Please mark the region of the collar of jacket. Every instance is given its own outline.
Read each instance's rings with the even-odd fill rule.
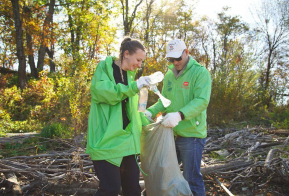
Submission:
[[[109,77],[110,77],[111,80],[114,80],[113,74],[113,70],[112,65],[113,61],[117,60],[117,58],[113,56],[107,56],[105,60],[106,69]],[[130,76],[134,78],[137,70],[136,68],[134,71],[130,71],[128,70],[127,72]]]
[[[195,60],[191,57],[193,56],[188,57],[190,58],[188,63],[187,64],[187,65],[184,71],[182,72],[184,73],[188,70],[193,66],[193,61]],[[172,71],[172,70],[174,67],[175,66],[171,63],[168,67],[171,71]]]

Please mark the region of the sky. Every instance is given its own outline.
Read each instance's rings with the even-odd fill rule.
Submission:
[[[250,8],[253,10],[254,6],[260,1],[258,0],[198,0],[198,2],[194,3],[195,7],[195,13],[200,16],[206,15],[210,18],[215,19],[217,19],[217,14],[221,12],[223,7],[227,6],[232,8],[228,11],[228,15],[229,14],[233,16],[239,15],[245,22],[249,23],[253,22],[252,13],[251,15]]]

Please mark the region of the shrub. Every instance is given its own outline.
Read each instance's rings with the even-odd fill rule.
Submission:
[[[60,123],[54,123],[44,126],[40,133],[40,134],[42,137],[51,138],[70,138],[72,134],[71,133],[71,129],[70,131],[69,127],[65,126]]]
[[[280,129],[289,129],[289,109],[288,105],[286,106],[282,106],[276,107],[274,111],[269,114],[270,120],[270,124],[271,122],[273,126]]]

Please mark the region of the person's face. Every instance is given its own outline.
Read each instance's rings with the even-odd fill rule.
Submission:
[[[179,71],[183,69],[183,68],[186,64],[188,60],[188,57],[189,53],[187,49],[185,49],[182,54],[179,58],[168,58],[169,62],[173,63],[174,67]]]
[[[123,60],[124,64],[123,68],[126,72],[128,70],[133,71],[137,68],[141,68],[142,62],[145,60],[146,54],[143,50],[139,49],[137,49],[135,53],[131,54],[130,55],[128,50],[127,49],[124,53],[124,58]]]

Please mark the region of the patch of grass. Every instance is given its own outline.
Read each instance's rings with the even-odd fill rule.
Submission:
[[[214,159],[221,160],[225,160],[225,157],[218,154],[214,152],[211,152],[209,156]]]
[[[44,126],[40,133],[41,136],[47,138],[57,138],[55,137],[64,138],[70,138],[72,134],[72,132],[69,127],[65,126],[60,123],[54,123]]]
[[[32,137],[25,140],[2,144],[0,146],[1,151],[0,152],[0,157],[7,158],[7,157],[20,156],[28,156],[35,155],[48,152],[52,150],[54,150],[59,147],[61,147],[61,143],[60,143],[56,141],[47,140],[40,138],[34,137]]]

